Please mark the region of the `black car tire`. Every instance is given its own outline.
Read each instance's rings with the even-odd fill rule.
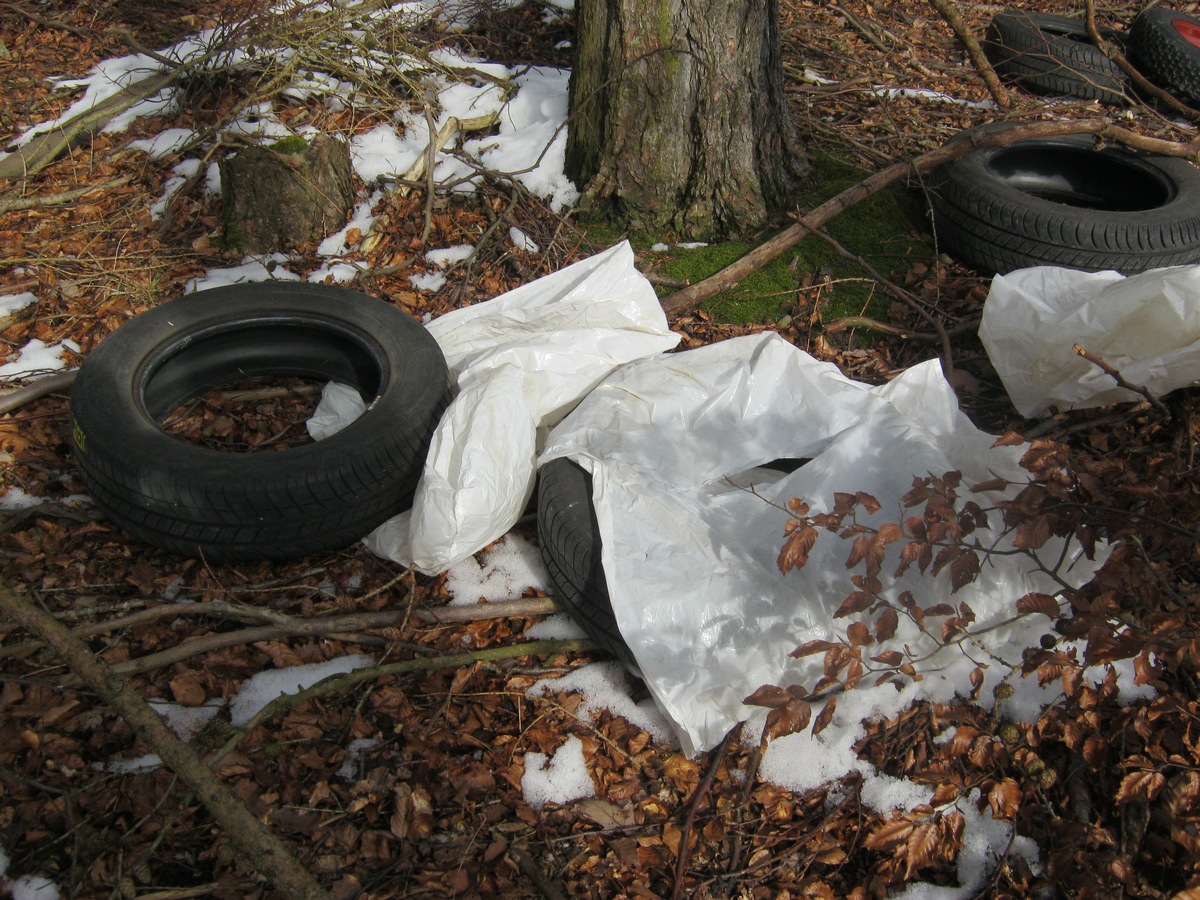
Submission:
[[[542,558],[547,569],[555,596],[581,628],[595,641],[634,672],[638,671],[635,660],[620,633],[611,604],[601,558],[601,537],[593,506],[591,475],[571,459],[561,458],[546,463],[539,471],[537,507],[538,536]]]
[[[437,342],[410,316],[379,299],[343,288],[290,282],[267,282],[221,287],[188,295],[138,315],[112,333],[84,360],[71,394],[72,438],[82,479],[97,506],[128,534],[175,553],[213,560],[282,559],[335,549],[353,543],[389,517],[409,507],[433,431],[451,395],[447,367]],[[327,439],[280,452],[234,453],[202,447],[171,436],[160,423],[184,402],[241,376],[265,376],[329,379],[356,387],[368,409],[345,429]]]
[[[936,170],[929,179],[935,232],[941,247],[984,271],[1005,273],[1030,266],[1051,265],[1093,271],[1114,269],[1128,274],[1153,268],[1200,262],[1200,172],[1185,160],[1139,153],[1112,144],[1097,150],[1094,139],[1086,134],[1022,140],[1006,148],[979,149]]]
[[[1011,10],[997,14],[988,26],[982,44],[985,54],[998,73],[1034,93],[1076,97],[1112,104],[1127,103],[1125,92],[1126,77],[1119,67],[1091,42],[1084,24],[1079,20],[1061,16]],[[1119,40],[1117,32],[1104,31],[1108,39]]]
[[[1162,7],[1154,7],[1145,10],[1136,17],[1130,29],[1129,40],[1131,53],[1140,67],[1149,78],[1160,85],[1174,90],[1193,100],[1200,100],[1200,19]]]

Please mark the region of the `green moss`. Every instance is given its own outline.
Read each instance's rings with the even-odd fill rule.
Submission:
[[[735,323],[772,322],[784,315],[810,314],[814,302],[819,305],[820,319],[828,322],[847,315],[862,315],[885,319],[890,300],[861,265],[840,255],[834,247],[820,237],[810,236],[775,260],[750,275],[737,286],[707,302],[704,307],[718,321]],[[826,231],[853,254],[859,255],[885,277],[904,271],[916,263],[933,259],[933,251],[916,236],[926,229],[920,199],[901,186],[894,186],[842,212],[827,225]],[[744,255],[757,244],[742,242],[728,242],[690,249],[673,246],[663,253],[662,274],[691,283],[704,279]],[[869,175],[831,154],[817,151],[811,154],[815,172],[812,189],[798,201],[801,209],[811,209]],[[826,280],[832,283],[818,290],[801,290],[802,286]],[[652,241],[641,235],[634,247],[643,251]]]
[[[270,149],[277,153],[284,154],[299,154],[308,149],[309,142],[299,135],[291,135],[271,145]]]

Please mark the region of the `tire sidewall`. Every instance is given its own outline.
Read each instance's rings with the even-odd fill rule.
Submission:
[[[1147,155],[1113,146],[1095,150],[1095,140],[1089,135],[1065,135],[1065,136],[1031,139],[1009,147],[988,148],[974,151],[947,166],[947,176],[982,187],[1013,204],[1052,216],[1063,217],[1065,208],[1071,209],[1070,217],[1080,221],[1099,221],[1122,224],[1128,227],[1149,226],[1158,221],[1172,221],[1181,216],[1193,214],[1200,208],[1200,174],[1185,160]],[[1097,210],[1084,207],[1067,207],[1055,201],[1039,197],[1014,187],[995,175],[990,166],[992,160],[1016,147],[1052,152],[1063,150],[1097,152],[1119,163],[1151,174],[1156,178],[1170,184],[1173,194],[1165,203],[1149,209],[1130,211]]]
[[[235,483],[252,493],[270,493],[276,485],[307,474],[346,467],[348,461],[382,452],[392,441],[391,436],[421,412],[435,410],[445,391],[445,361],[435,340],[409,316],[381,300],[347,289],[288,282],[262,282],[214,288],[173,300],[133,318],[104,340],[84,361],[72,392],[71,439],[85,468],[118,462],[139,488],[141,501],[147,509],[177,510],[193,486]],[[297,317],[318,327],[326,325],[371,347],[380,365],[380,390],[361,417],[329,439],[280,452],[234,453],[208,449],[171,436],[150,414],[139,398],[148,363],[184,345],[203,332],[239,321],[267,322]],[[279,510],[281,519],[295,511]],[[443,372],[440,383],[430,373]]]

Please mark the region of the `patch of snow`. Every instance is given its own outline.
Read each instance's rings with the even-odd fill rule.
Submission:
[[[31,495],[18,486],[9,486],[4,494],[0,496],[0,510],[14,510],[27,508],[38,505],[43,502],[42,498]]]
[[[317,249],[317,253],[322,256],[336,256],[344,254],[348,250],[347,239],[348,234],[351,229],[358,229],[361,235],[365,236],[375,221],[376,217],[372,212],[373,208],[383,199],[384,195],[382,191],[374,191],[367,199],[358,203],[352,213],[349,222],[340,230],[322,240]]]
[[[39,339],[33,338],[20,349],[15,359],[0,365],[0,379],[20,379],[35,373],[61,370],[67,365],[64,352],[80,353],[79,344],[71,340],[64,340],[57,344],[49,345]]]
[[[534,253],[540,252],[540,246],[520,229],[513,225],[509,230],[509,238],[517,249],[525,252]]]
[[[161,219],[174,195],[191,179],[198,175],[201,164],[201,160],[189,159],[178,163],[173,169],[173,176],[164,184],[163,193],[160,197],[151,207],[150,211],[152,220],[156,221]]]
[[[0,295],[0,316],[8,316],[27,307],[32,304],[38,302],[38,297],[34,294],[30,292],[7,295]]]
[[[510,533],[502,540],[497,542],[488,550],[453,566],[446,572],[446,587],[452,595],[450,605],[471,605],[480,601],[489,602],[518,598],[528,587],[546,591],[549,581],[538,548],[518,533]]]
[[[568,613],[559,613],[533,624],[524,631],[523,636],[531,640],[573,640],[589,637],[586,633]]]
[[[425,146],[425,139],[406,135],[402,137],[393,125],[380,125],[368,132],[351,137],[350,144],[352,165],[359,178],[371,185],[388,176],[396,177],[409,169]]]
[[[110,760],[106,763],[94,763],[93,768],[97,770],[117,774],[141,774],[151,772],[161,767],[162,763],[161,759],[157,754],[150,753],[129,759],[116,759]]]
[[[151,138],[132,141],[128,145],[130,149],[142,151],[153,158],[161,158],[177,151],[190,142],[196,139],[198,135],[194,130],[185,128],[171,128],[163,131]]]
[[[56,884],[45,877],[32,875],[25,875],[8,884],[7,887],[11,894],[12,900],[59,900],[61,894]]]
[[[470,258],[475,248],[471,245],[458,245],[452,247],[433,249],[428,251],[425,256],[427,261],[441,269],[446,269],[457,263]]]
[[[347,747],[347,756],[343,763],[338,770],[337,775],[344,780],[351,781],[357,780],[359,775],[358,766],[363,751],[378,745],[379,741],[375,739],[355,739]]]
[[[620,716],[650,734],[660,747],[677,750],[678,745],[670,724],[650,698],[635,703],[630,692],[631,677],[620,662],[589,663],[558,678],[545,678],[531,685],[526,692],[531,697],[543,696],[551,692],[578,693],[582,699],[574,714],[582,721],[588,722],[603,709]]]
[[[573,205],[580,197],[577,188],[564,174],[565,157],[568,71],[543,67],[534,67],[513,79],[519,90],[501,112],[499,135],[465,141],[463,149],[476,156],[483,165],[494,170],[511,173],[515,179],[537,196],[546,198],[555,213]]]
[[[246,257],[239,266],[209,270],[206,275],[191,279],[185,287],[185,294],[233,284],[267,281],[271,280],[296,281],[300,280],[300,276],[284,268],[281,264],[290,261],[282,254],[277,253],[264,257]]]
[[[551,757],[539,752],[526,752],[524,759],[524,773],[522,777],[522,789],[527,803],[534,809],[540,809],[548,802],[563,804],[595,794],[595,786],[587,768],[582,741],[576,736],[570,735]]]
[[[187,742],[196,736],[220,711],[224,706],[224,701],[212,699],[199,706],[188,706],[164,700],[149,700],[149,705],[158,713],[181,740]]]
[[[350,263],[327,263],[309,273],[305,280],[312,283],[323,283],[327,281],[337,284],[342,284],[353,281],[360,272],[366,270],[366,267]]]
[[[446,283],[446,276],[440,273],[421,273],[409,276],[409,280],[415,289],[424,291],[435,292],[441,289]]]
[[[245,724],[264,707],[279,696],[293,694],[306,689],[328,677],[374,665],[374,660],[369,656],[358,654],[333,659],[323,662],[261,672],[246,680],[230,703],[230,721],[236,728]]]

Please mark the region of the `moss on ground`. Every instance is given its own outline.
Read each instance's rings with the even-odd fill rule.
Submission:
[[[717,321],[741,324],[772,321],[801,310],[808,314],[814,301],[820,305],[820,317],[827,322],[849,314],[885,318],[889,300],[858,262],[845,259],[827,241],[811,235],[780,257],[748,276],[739,285],[707,302],[704,307]],[[885,277],[906,270],[918,262],[929,262],[934,251],[918,237],[927,230],[920,199],[898,184],[840,213],[825,229],[850,252],[861,256]],[[661,252],[661,262],[654,267],[664,275],[694,284],[736,260],[756,245],[748,242],[729,242],[691,248],[674,244]],[[818,151],[812,153],[815,175],[812,189],[798,201],[801,209],[810,209],[870,175],[834,155]],[[649,251],[652,243],[646,236],[630,236],[636,250]],[[828,282],[823,288],[799,293],[801,287],[823,281]],[[595,229],[588,229],[594,240],[600,238]]]

